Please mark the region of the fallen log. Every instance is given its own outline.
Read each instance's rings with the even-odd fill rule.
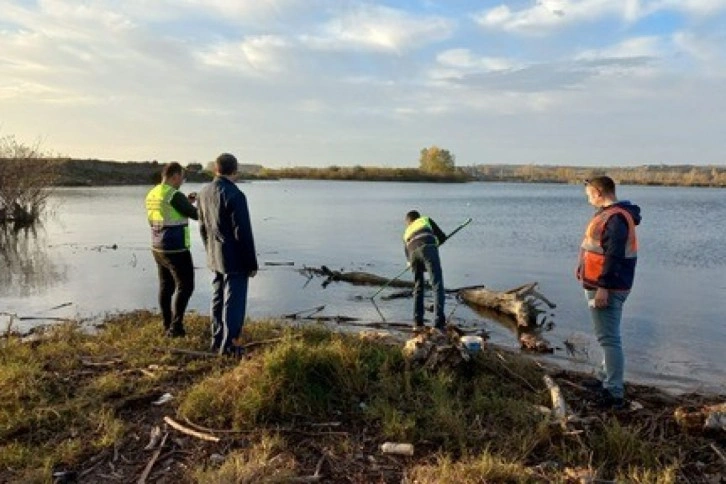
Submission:
[[[484,318],[492,320],[513,331],[519,343],[521,349],[524,351],[540,353],[552,353],[553,349],[548,340],[541,335],[550,326],[544,327],[537,326],[530,328],[520,326],[513,316],[495,310],[480,306],[469,304],[470,308],[477,314]]]
[[[356,271],[350,272],[336,271],[329,269],[326,265],[319,268],[306,267],[298,271],[302,274],[308,276],[316,276],[327,277],[322,286],[325,287],[332,282],[347,282],[356,285],[362,285],[381,286],[388,283],[389,287],[408,288],[412,288],[415,284],[411,281],[394,280],[389,283],[389,278],[384,277],[365,272]]]
[[[457,291],[458,296],[466,303],[471,305],[488,308],[513,317],[520,327],[531,329],[544,325],[547,321],[547,311],[540,308],[544,302],[551,309],[557,307],[537,291],[537,283],[533,282],[503,292],[490,290],[483,286],[462,288]]]
[[[541,331],[551,323],[547,310],[542,309],[543,304],[553,309],[557,306],[537,291],[537,282],[533,282],[503,292],[491,290],[482,285],[445,290],[449,294],[453,294],[473,308],[492,312],[505,318],[505,323],[514,322],[515,331],[521,348],[528,351],[543,353],[553,352],[550,343],[540,335]],[[317,276],[326,278],[322,285],[325,287],[332,282],[346,282],[356,285],[384,285],[401,288],[413,288],[413,281],[391,280],[368,272],[354,272],[334,271],[325,266],[319,268],[305,267],[298,271],[307,277],[308,281]],[[381,298],[385,300],[410,297],[412,294],[410,290],[397,292]]]

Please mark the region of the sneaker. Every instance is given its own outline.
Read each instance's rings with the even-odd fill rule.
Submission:
[[[583,387],[590,390],[599,391],[603,389],[603,383],[600,379],[594,378],[585,378],[581,383]]]
[[[184,328],[182,327],[171,327],[173,328],[169,328],[164,335],[170,338],[175,338],[184,337],[186,336],[186,332]]]
[[[598,397],[596,401],[596,407],[605,410],[622,410],[627,408],[628,404],[624,398],[620,397],[616,397],[612,395],[609,391],[603,388]]]
[[[244,348],[245,347],[232,345],[228,347],[224,350],[223,354],[230,357],[240,359],[244,356],[245,352]]]

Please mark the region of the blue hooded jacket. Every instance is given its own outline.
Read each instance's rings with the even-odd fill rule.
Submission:
[[[601,241],[605,257],[604,267],[598,281],[598,287],[615,290],[629,290],[633,284],[637,258],[625,258],[625,254],[629,228],[627,221],[622,214],[614,214],[608,221],[604,229]],[[640,207],[625,200],[615,203],[614,205],[629,212],[636,226],[641,223]],[[586,289],[596,289],[586,284]],[[602,212],[602,208],[597,213]]]

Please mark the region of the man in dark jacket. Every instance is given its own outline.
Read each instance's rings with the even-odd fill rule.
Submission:
[[[159,299],[165,333],[171,337],[182,337],[186,335],[183,323],[186,307],[194,289],[194,268],[190,250],[190,238],[188,218],[197,219],[197,209],[192,205],[195,200],[195,194],[184,195],[179,189],[184,180],[184,170],[179,163],[173,162],[164,166],[162,173],[162,182],[150,190],[146,197],[147,216],[152,232],[152,252],[157,266],[159,278]]]
[[[581,247],[577,275],[584,288],[593,323],[595,334],[604,354],[603,369],[600,379],[589,383],[600,392],[599,406],[620,409],[625,406],[624,393],[624,353],[622,347],[620,326],[623,305],[632,288],[637,260],[638,245],[636,227],[641,221],[640,208],[627,201],[618,201],[615,192],[615,183],[608,176],[600,176],[584,182],[589,203],[597,208],[587,227]]]
[[[235,183],[238,165],[237,160],[232,154],[223,153],[216,160],[216,178],[199,192],[199,216],[201,236],[205,246],[208,266],[213,272],[211,313],[212,333],[211,349],[220,353],[241,356],[242,350],[239,339],[246,314],[246,303],[249,278],[256,275],[258,268],[254,241],[246,197],[239,189]]]
[[[406,228],[403,236],[407,260],[414,274],[414,330],[424,329],[424,271],[428,272],[434,296],[435,327],[440,330],[444,330],[446,319],[444,313],[444,306],[445,292],[438,248],[440,244],[444,243],[447,237],[434,221],[427,217],[421,217],[418,211],[412,210],[405,217]]]

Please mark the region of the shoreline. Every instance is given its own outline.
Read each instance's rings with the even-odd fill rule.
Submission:
[[[720,380],[704,381],[676,375],[660,374],[628,368],[629,377],[625,383],[629,385],[651,388],[677,398],[685,395],[694,394],[705,396],[726,395],[726,388]],[[7,329],[12,328],[12,333],[17,337],[29,341],[58,325],[67,324],[76,324],[93,334],[103,327],[105,320],[109,318],[123,318],[126,314],[145,313],[154,313],[157,309],[152,307],[122,310],[79,318],[75,317],[44,317],[31,318],[41,322],[19,332],[17,323],[9,324],[0,330],[0,338],[7,333]],[[557,347],[553,354],[522,351],[516,338],[511,338],[511,345],[506,342],[486,342],[490,347],[555,367],[563,371],[592,376],[593,364],[587,361],[581,361],[567,355],[564,349]],[[336,326],[345,332],[352,332],[372,329],[379,325],[380,321],[357,321],[357,325],[348,325],[340,323]],[[254,319],[265,321],[276,321],[283,325],[295,326],[296,320],[285,319],[279,315],[263,315]],[[190,307],[186,314],[195,317],[206,318],[206,314]],[[406,337],[406,331],[392,327],[387,330],[397,337]],[[495,319],[493,321],[501,327],[512,332],[509,324]],[[0,317],[4,316],[9,317],[9,313],[0,313]],[[14,315],[17,321],[19,315]],[[666,380],[671,381],[670,385]]]
[[[582,387],[583,374],[555,369],[489,345],[468,364],[429,370],[406,363],[400,344],[377,331],[344,335],[312,322],[282,327],[274,320],[247,323],[243,337],[249,353],[243,360],[207,356],[208,318],[193,313],[186,317],[188,336],[179,340],[162,338],[159,315],[144,310],[108,317],[94,334],[82,334],[76,325],[57,325],[35,341],[23,343],[13,335],[4,337],[0,384],[0,480],[7,483],[65,478],[87,483],[110,479],[137,480],[141,476],[183,482],[232,482],[244,479],[289,481],[318,476],[314,482],[399,482],[404,478],[422,483],[495,481],[542,482],[572,479],[572,471],[591,478],[647,482],[674,482],[683,477],[705,479],[717,475],[722,464],[715,450],[724,437],[682,424],[677,409],[699,408],[726,401],[726,395],[668,395],[651,387],[629,384],[627,393],[641,407],[622,412],[602,412],[592,405],[592,395]],[[542,377],[547,374],[556,382],[575,419],[565,424],[535,409],[553,405]],[[387,441],[410,443],[416,448],[412,457],[381,454],[380,445]],[[180,431],[172,422],[198,435]]]

